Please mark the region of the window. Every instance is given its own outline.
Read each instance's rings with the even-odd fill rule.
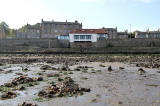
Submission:
[[[58,32],[56,28],[55,30],[55,33]]]
[[[91,39],[91,35],[86,35],[86,39],[90,40]]]
[[[74,39],[78,40],[77,39],[83,40],[87,39],[85,40],[91,40],[91,35],[74,35]]]
[[[57,24],[56,23],[54,27],[55,27],[56,30],[57,28]]]
[[[80,35],[80,39],[85,39],[85,35]]]
[[[51,35],[52,33],[52,24],[50,24],[49,28],[50,26],[50,31],[49,31]]]
[[[46,35],[47,31],[47,24],[44,24],[44,32]]]
[[[79,39],[79,35],[74,35],[74,39]]]
[[[99,37],[105,37],[105,35],[104,34],[100,34]]]

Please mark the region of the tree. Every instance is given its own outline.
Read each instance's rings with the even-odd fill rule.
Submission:
[[[27,25],[24,25],[23,27],[18,30],[21,32],[26,32],[27,28]]]
[[[1,22],[0,24],[0,28],[4,29],[6,35],[7,34],[8,36],[9,32],[9,27],[5,22]]]

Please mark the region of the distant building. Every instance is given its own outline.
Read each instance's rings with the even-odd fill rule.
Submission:
[[[80,29],[78,30],[72,30],[74,31],[70,32],[69,37],[69,39],[71,43],[76,42],[97,42],[99,39],[104,38],[105,39],[109,37],[107,32],[103,29]]]
[[[68,21],[64,22],[48,21],[43,21],[43,19],[42,19],[41,34],[41,38],[60,38],[61,40],[61,37],[57,37],[60,36],[62,36],[62,38],[62,40],[64,36],[64,40],[65,39],[66,39],[65,37],[68,36],[71,31],[77,29],[82,29],[82,22],[81,24],[77,22],[79,21],[71,22],[66,22]]]
[[[118,36],[117,32],[117,28],[103,28],[109,35],[109,39],[113,39],[117,38],[117,34]]]
[[[146,32],[139,31],[135,31],[135,38],[160,38],[160,30],[155,31],[151,31],[147,30]]]
[[[31,25],[27,24],[27,29],[26,30],[27,34],[27,38],[35,38],[39,39],[40,37],[40,29],[41,25],[42,24],[38,23],[35,25]]]
[[[38,23],[34,25],[31,25],[27,24],[25,28],[25,30],[21,30],[22,28],[16,31],[16,38],[21,39],[39,39],[40,37],[40,31],[41,33],[40,29],[41,25],[42,24]]]
[[[129,38],[129,34],[128,31],[123,31],[125,32],[117,32],[117,37],[115,38],[120,39],[125,39]]]
[[[0,39],[5,39],[6,37],[5,32],[3,28],[0,28]]]

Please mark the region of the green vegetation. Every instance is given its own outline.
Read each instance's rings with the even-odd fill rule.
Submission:
[[[15,36],[16,32],[16,30],[14,29],[10,29],[8,25],[7,23],[6,25],[6,21],[5,23],[4,21],[0,23],[0,28],[3,29],[4,29],[4,31],[7,37],[11,37]]]

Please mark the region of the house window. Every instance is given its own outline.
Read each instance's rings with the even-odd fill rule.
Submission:
[[[56,28],[55,31],[56,34],[58,32]]]
[[[99,37],[105,37],[105,35],[104,34],[100,34]]]
[[[52,33],[52,25],[50,23],[50,31],[49,31],[51,35]]]
[[[74,35],[74,39],[78,40],[77,39],[83,40],[87,39],[85,40],[91,40],[91,35]]]
[[[46,35],[47,31],[47,24],[44,24],[44,32]]]
[[[90,40],[91,39],[91,35],[86,35],[86,39]]]
[[[77,39],[75,40],[79,39],[79,35],[74,35],[74,39]]]
[[[85,35],[80,35],[80,39],[85,39]]]
[[[54,27],[55,27],[56,30],[57,28],[57,24],[56,23]]]

